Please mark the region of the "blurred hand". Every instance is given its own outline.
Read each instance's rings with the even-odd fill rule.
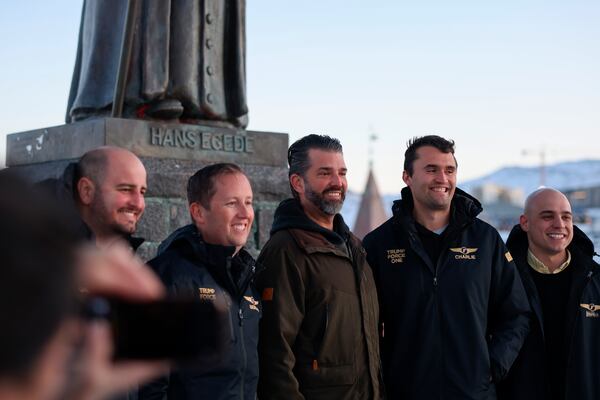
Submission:
[[[90,247],[84,248],[80,254],[78,277],[80,288],[84,291],[96,295],[109,295],[125,299],[142,301],[159,299],[165,295],[165,289],[156,275],[136,256],[124,244],[120,243],[103,250]]]
[[[169,364],[165,361],[124,361],[116,362],[112,360],[113,347],[109,324],[103,320],[83,324],[83,345],[75,366],[76,376],[71,385],[69,399],[103,399],[135,388],[139,385],[168,372]],[[92,295],[104,295],[136,301],[147,301],[160,299],[165,293],[164,287],[152,271],[124,245],[115,245],[108,249],[86,248],[81,252],[78,270],[78,282],[82,292]]]

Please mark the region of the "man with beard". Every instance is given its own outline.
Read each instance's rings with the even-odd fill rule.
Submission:
[[[403,179],[407,186],[402,191],[402,199],[394,202],[391,218],[363,239],[377,284],[383,325],[382,352],[383,370],[387,393],[390,399],[496,399],[495,383],[503,379],[517,356],[527,333],[529,308],[526,295],[512,258],[496,229],[476,217],[483,209],[478,201],[456,187],[457,165],[454,155],[454,142],[438,136],[431,135],[412,139],[405,153]]]
[[[258,260],[265,268],[257,277],[257,286],[262,295],[263,315],[260,326],[259,349],[260,367],[258,396],[261,400],[276,399],[382,399],[377,321],[379,313],[373,277],[360,242],[349,230],[339,213],[343,203],[347,187],[346,170],[340,141],[327,136],[309,135],[294,143],[289,149],[288,154],[290,187],[294,198],[283,201],[276,209],[270,239],[263,248]]]
[[[106,247],[120,239],[127,239],[135,250],[143,240],[130,237],[135,232],[137,224],[145,208],[144,196],[147,188],[146,177],[146,171],[142,163],[136,155],[126,149],[114,147],[101,147],[85,154],[79,162],[77,170],[76,193],[76,203],[81,217],[93,234],[97,247]]]
[[[66,203],[74,203],[72,220],[83,237],[95,242],[96,246],[102,248],[108,247],[118,241],[125,240],[134,251],[144,240],[131,236],[135,231],[145,207],[144,196],[147,188],[145,168],[137,156],[128,150],[119,147],[103,146],[85,153],[77,163],[70,164],[65,170],[61,180],[46,180],[40,184],[44,189],[54,191],[55,197]]]

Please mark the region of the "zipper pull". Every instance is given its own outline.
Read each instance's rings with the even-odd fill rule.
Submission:
[[[240,326],[243,326],[243,321],[244,317],[243,315],[243,311],[241,308],[238,310],[238,314]]]
[[[435,277],[434,275],[433,282],[434,289],[437,289],[438,284],[438,280],[436,275]]]

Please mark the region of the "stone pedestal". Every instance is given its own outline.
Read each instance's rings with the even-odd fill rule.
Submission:
[[[146,196],[146,209],[135,235],[147,239],[138,253],[147,260],[154,256],[157,246],[169,233],[191,221],[187,208],[186,191],[187,179],[199,169],[206,165],[217,162],[232,162],[238,164],[248,175],[254,191],[255,222],[247,247],[255,256],[268,238],[274,211],[279,202],[290,195],[287,174],[288,134],[239,130],[206,126],[127,119],[103,118],[7,135],[7,151],[6,164],[33,181],[61,176],[64,169],[69,163],[75,161],[85,152],[102,145],[111,145],[127,148],[140,157],[148,172],[148,190]]]

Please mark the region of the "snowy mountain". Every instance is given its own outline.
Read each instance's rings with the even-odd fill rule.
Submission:
[[[544,185],[562,190],[582,188],[600,185],[600,160],[582,160],[578,161],[565,162],[552,165],[546,166],[545,171],[545,181]],[[459,183],[459,187],[468,192],[484,183],[493,183],[497,185],[509,188],[521,188],[526,195],[540,186],[540,180],[541,171],[539,167],[516,167],[505,167],[483,177]]]
[[[552,187],[563,190],[600,186],[600,160],[580,160],[553,164],[545,167],[545,186]],[[540,167],[523,167],[509,166],[498,170],[482,177],[458,183],[459,188],[471,193],[474,188],[486,183],[491,183],[510,189],[522,189],[525,195],[531,192],[540,186]],[[360,204],[361,194],[348,191],[342,213],[348,226],[353,227]],[[391,215],[392,202],[400,197],[399,194],[383,194],[384,209]]]

